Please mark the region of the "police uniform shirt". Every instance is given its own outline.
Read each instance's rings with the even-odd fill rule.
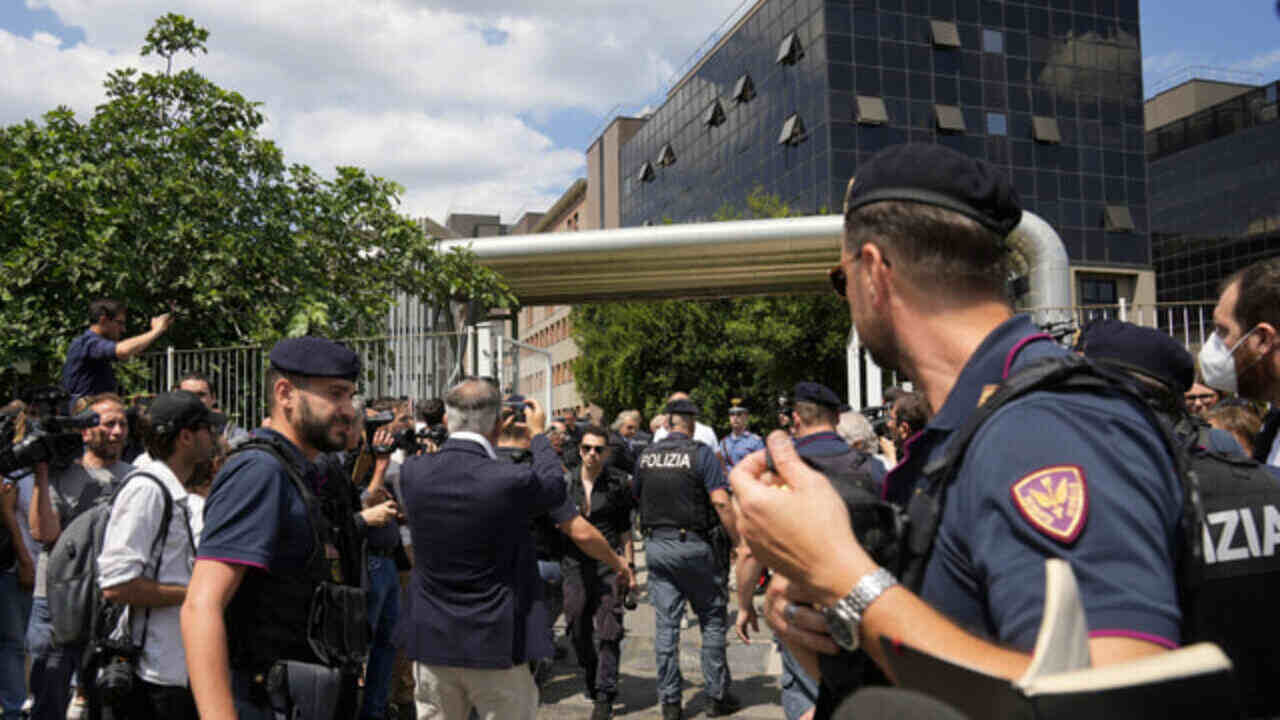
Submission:
[[[274,572],[305,567],[312,551],[313,535],[305,503],[284,469],[272,456],[261,450],[249,450],[234,455],[227,461],[214,480],[205,504],[203,529],[198,544],[198,558]],[[319,486],[319,470],[304,457],[299,449],[277,432],[269,429],[258,429],[253,432],[254,438],[272,436],[285,445],[292,460],[304,469],[304,479]]]
[[[1055,556],[1069,561],[1077,579],[1091,637],[1117,636],[1137,638],[1173,648],[1179,641],[1180,614],[1174,576],[1174,551],[1182,501],[1182,489],[1163,439],[1131,401],[1096,394],[1039,392],[1017,400],[994,414],[975,437],[948,492],[938,538],[923,581],[922,598],[965,628],[1025,651],[1033,648],[1043,609],[1044,559]],[[937,415],[907,443],[905,460],[886,477],[885,496],[902,504],[909,497],[928,462],[942,458],[950,435],[959,428],[987,390],[1035,359],[1066,354],[1024,316],[1016,316],[995,329],[972,355]]]
[[[703,479],[704,486],[708,493],[721,489],[730,492],[728,483],[713,449],[704,443],[699,442],[695,445],[696,451],[693,470]],[[633,493],[635,498],[640,499],[645,463],[643,459],[637,459],[637,472],[633,479]],[[671,432],[665,439],[689,439],[688,434],[680,432]],[[647,449],[642,453],[641,458],[658,454],[651,449]]]
[[[727,467],[731,469],[746,456],[765,447],[763,440],[757,434],[747,431],[739,435],[731,432],[721,440],[721,452]]]
[[[850,446],[836,433],[832,431],[822,431],[794,439],[794,443],[797,453],[803,457],[823,457],[843,454],[849,452]]]

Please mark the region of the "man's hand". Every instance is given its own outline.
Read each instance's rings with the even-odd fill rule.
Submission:
[[[171,325],[172,321],[172,317],[170,313],[164,313],[164,314],[151,318],[150,322],[151,330],[157,334],[163,334]]]
[[[817,657],[819,653],[830,655],[837,654],[839,649],[828,634],[824,616],[807,606],[795,604],[788,596],[792,588],[786,578],[774,574],[765,595],[764,614],[766,622],[806,671],[815,679],[821,678]]]
[[[400,517],[398,507],[395,502],[390,499],[375,506],[364,509],[360,513],[368,526],[377,527],[381,527]]]
[[[546,428],[546,411],[537,401],[530,397],[525,400],[527,406],[525,411],[526,423],[533,435],[542,434]]]
[[[768,437],[767,450],[773,459],[778,474],[768,471],[765,451],[759,451],[746,457],[736,465],[730,477],[738,513],[739,531],[757,559],[776,572],[786,576],[795,587],[790,591],[802,601],[831,605],[850,590],[861,575],[874,570],[876,566],[854,537],[845,504],[825,477],[805,464],[797,454],[790,438],[785,432],[776,431]]]
[[[617,580],[618,588],[623,594],[634,590],[636,586],[636,582],[634,573],[629,566],[624,565],[623,569],[617,573]]]
[[[380,466],[385,471],[386,467],[389,463],[391,455],[394,450],[392,446],[394,441],[394,437],[389,425],[384,425],[375,432],[371,449],[375,456],[375,473]],[[383,453],[382,449],[387,449]]]
[[[878,437],[878,442],[881,453],[889,466],[893,466],[897,464],[897,450],[896,445],[893,440],[886,436]]]
[[[739,612],[735,624],[735,629],[740,639],[745,643],[750,643],[750,632],[759,633],[758,616],[753,603],[739,608]]]
[[[18,493],[17,484],[9,480],[0,480],[0,509],[6,517],[15,514],[18,497]]]

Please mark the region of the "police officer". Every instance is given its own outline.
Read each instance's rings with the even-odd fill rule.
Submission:
[[[759,436],[748,429],[749,410],[742,404],[741,398],[732,398],[729,411],[731,432],[720,441],[720,454],[725,464],[726,469],[730,469],[740,460],[752,452],[763,449],[764,445],[763,441]]]
[[[649,578],[649,597],[655,611],[658,690],[664,720],[682,719],[682,679],[679,666],[679,633],[686,599],[698,616],[702,636],[701,662],[707,695],[711,698],[708,716],[729,715],[739,707],[739,701],[729,693],[729,673],[725,652],[727,589],[724,581],[728,566],[729,538],[736,538],[728,489],[720,464],[711,447],[693,440],[697,406],[687,398],[670,401],[664,411],[669,416],[670,433],[641,452],[637,461],[634,488],[639,504]]]
[[[861,647],[884,667],[883,638],[892,638],[994,675],[1015,678],[1027,667],[1043,610],[1044,559],[1058,556],[1071,563],[1092,630],[1089,649],[1094,664],[1118,663],[1177,645],[1180,616],[1173,567],[1183,491],[1167,448],[1136,402],[1126,397],[1041,391],[1000,408],[974,439],[947,490],[935,541],[919,581],[906,588],[862,548],[830,483],[803,463],[785,437],[771,436],[766,444],[777,473],[770,473],[764,452],[747,457],[731,474],[743,533],[754,554],[787,579],[769,587],[765,617],[802,661],[817,667],[816,654]],[[855,327],[877,363],[912,378],[935,413],[922,432],[906,445],[906,459],[885,479],[888,498],[906,501],[921,486],[926,465],[943,457],[956,430],[1003,378],[1038,359],[1067,353],[1023,316],[1014,316],[1005,295],[1005,239],[1022,217],[1019,202],[1003,171],[938,145],[902,145],[885,150],[863,165],[845,196],[845,234],[840,264],[830,272],[834,289],[847,300]]]
[[[357,578],[341,578],[343,565],[333,527],[354,521],[352,516],[324,519],[317,496],[323,480],[314,460],[322,453],[344,450],[355,427],[353,396],[360,367],[358,356],[345,346],[315,336],[282,340],[271,350],[268,375],[270,429],[260,429],[227,461],[215,479],[205,507],[205,521],[193,574],[182,612],[183,636],[195,699],[202,718],[270,718],[279,713],[319,718],[337,717],[339,708],[353,708],[351,701],[340,697],[342,670],[364,661],[368,632],[364,592]]]

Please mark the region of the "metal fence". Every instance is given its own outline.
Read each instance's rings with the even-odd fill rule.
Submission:
[[[461,360],[466,337],[464,333],[423,333],[378,337],[342,339],[362,358],[362,375],[358,390],[367,397],[403,397],[422,399],[442,396],[447,388],[462,375]],[[164,352],[146,354],[142,358],[147,368],[146,391],[152,394],[172,389],[185,375],[195,372],[208,378],[220,407],[234,422],[247,427],[256,427],[266,414],[267,402],[265,374],[270,346],[245,345],[232,347],[179,350],[171,348]]]
[[[1071,314],[1080,328],[1094,319],[1107,318],[1124,320],[1135,324],[1162,330],[1181,343],[1194,354],[1213,331],[1214,326],[1212,317],[1215,301],[1160,303],[1152,305],[1137,305],[1123,302],[1113,305],[1095,305],[1064,308],[1037,308],[1033,310],[1062,310]]]

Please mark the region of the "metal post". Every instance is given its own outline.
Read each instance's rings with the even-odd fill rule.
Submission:
[[[543,409],[549,414],[551,413],[552,393],[551,375],[553,364],[551,351],[527,344],[512,338],[511,344],[517,347],[525,349],[543,356],[546,363],[546,368],[547,372],[544,390],[544,399],[545,405]]]
[[[171,344],[166,350],[166,384],[164,390],[172,389],[176,383],[175,349]]]
[[[860,366],[860,345],[856,329],[850,326],[846,348],[847,396],[848,404],[854,408],[862,409]]]
[[[1119,308],[1118,312],[1119,320],[1124,321],[1128,321],[1127,304],[1125,298],[1121,297],[1119,300]]]

